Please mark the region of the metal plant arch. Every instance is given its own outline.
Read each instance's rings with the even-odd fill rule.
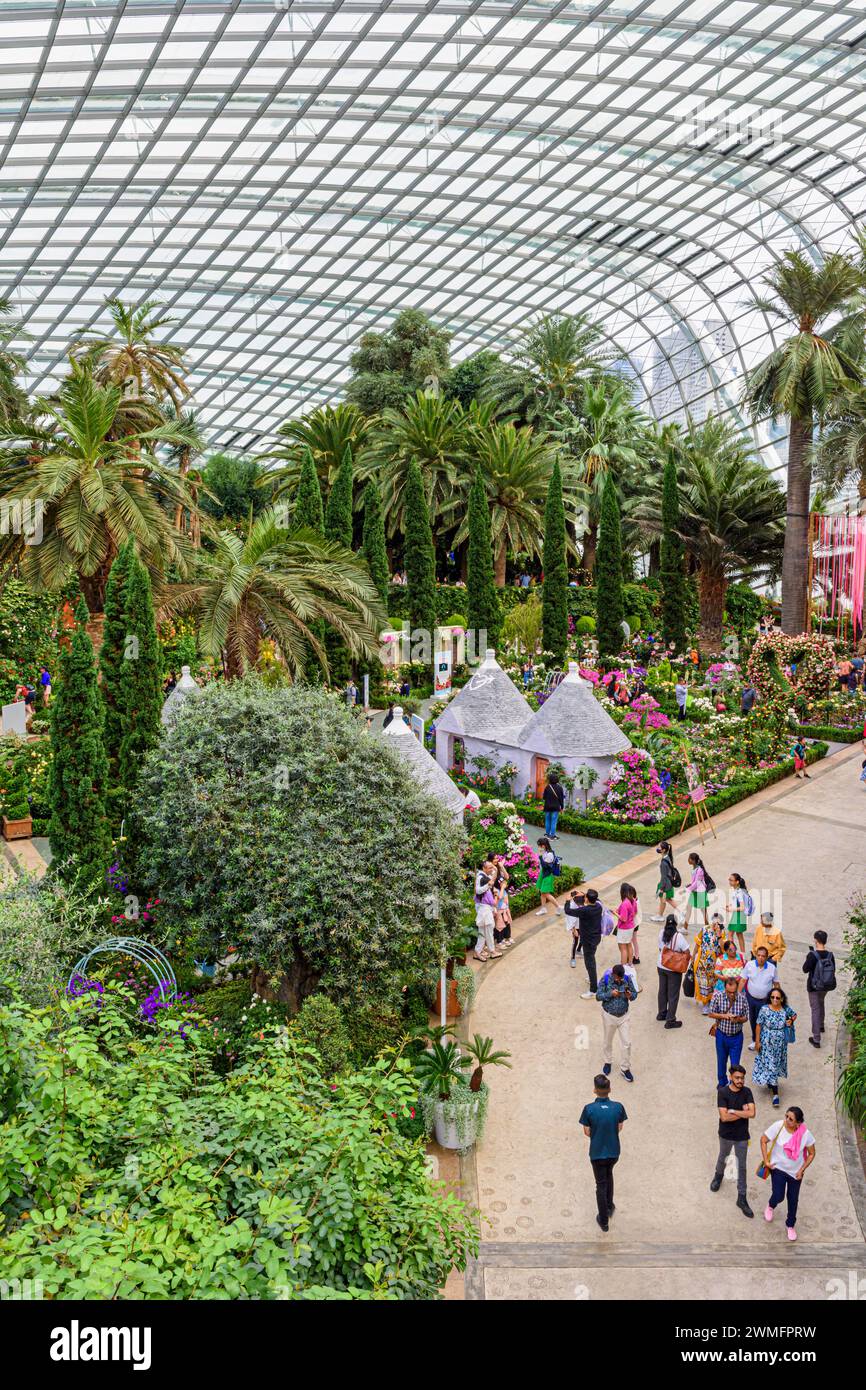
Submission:
[[[75,978],[86,978],[87,967],[95,956],[114,953],[130,956],[144,966],[157,985],[161,999],[168,1002],[177,992],[177,982],[171,965],[162,952],[151,943],[137,938],[125,937],[110,937],[94,947],[76,963],[66,988],[70,989]]]

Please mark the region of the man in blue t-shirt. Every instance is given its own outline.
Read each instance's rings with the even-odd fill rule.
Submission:
[[[595,1179],[598,1210],[597,1221],[602,1231],[608,1232],[609,1220],[615,1210],[613,1199],[613,1168],[620,1155],[619,1133],[627,1117],[624,1106],[610,1098],[610,1083],[607,1076],[600,1074],[594,1078],[595,1100],[584,1106],[579,1121],[590,1141],[589,1155]]]

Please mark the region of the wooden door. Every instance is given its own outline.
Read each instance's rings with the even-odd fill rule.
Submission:
[[[549,764],[549,760],[542,757],[537,757],[535,763],[535,796],[540,802],[543,798],[547,777],[547,771]]]

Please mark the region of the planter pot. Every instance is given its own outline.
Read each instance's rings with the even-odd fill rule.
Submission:
[[[32,817],[28,816],[24,818],[11,820],[4,815],[2,819],[2,831],[4,839],[8,841],[32,837]]]
[[[446,1116],[446,1107],[450,1110],[450,1102],[437,1101],[434,1107],[434,1131],[436,1140],[443,1148],[451,1150],[462,1150],[470,1147],[476,1142],[478,1105],[478,1098],[473,1096],[472,1100],[464,1107],[467,1112],[465,1122],[458,1133],[458,1127],[454,1120]]]
[[[461,1010],[457,996],[457,981],[452,978],[446,980],[447,989],[445,1017],[450,1018],[460,1017]],[[437,983],[434,1010],[437,1016],[441,1017],[442,1000],[441,995],[441,978]]]

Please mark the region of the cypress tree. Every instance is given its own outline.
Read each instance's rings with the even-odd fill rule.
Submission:
[[[568,582],[566,548],[566,529],[560,466],[558,460],[554,464],[548,488],[544,519],[543,568],[544,574],[542,612],[543,642],[544,650],[551,653],[559,664],[563,662],[567,651],[568,629]]]
[[[324,515],[321,490],[313,458],[309,450],[304,450],[296,497],[294,514],[292,520],[293,529],[309,528],[324,536]]]
[[[126,626],[123,667],[121,675],[121,718],[122,736],[118,761],[119,811],[125,815],[145,756],[159,739],[161,710],[163,701],[159,647],[150,579],[145,567],[134,554],[131,559],[125,592],[126,600]]]
[[[107,581],[104,605],[105,620],[99,659],[101,682],[100,689],[104,707],[104,744],[108,758],[111,781],[116,782],[122,732],[121,706],[121,679],[124,666],[124,650],[127,631],[125,590],[133,551],[133,543],[129,540],[119,551],[112,565]]]
[[[596,564],[596,599],[597,611],[596,634],[600,656],[614,656],[621,650],[624,638],[621,624],[624,618],[622,575],[621,520],[615,482],[609,472],[604,481],[600,515],[598,557]]]
[[[353,514],[352,510],[354,477],[351,450],[348,445],[344,452],[340,467],[329,494],[324,519],[324,533],[326,538],[351,549],[353,540]]]
[[[380,496],[375,482],[371,478],[365,489],[363,499],[363,527],[362,550],[367,562],[373,582],[384,604],[387,608],[389,596],[390,576],[388,563]]]
[[[469,630],[477,634],[486,631],[486,645],[495,648],[498,644],[502,623],[501,603],[495,582],[488,499],[480,468],[476,469],[469,497],[468,518],[467,596],[467,623]],[[480,645],[476,636],[476,651]]]
[[[426,635],[430,645],[430,663],[432,671],[432,645],[437,616],[435,574],[435,555],[428,506],[419,465],[416,459],[411,459],[406,482],[404,565],[406,575],[409,618],[412,630],[419,629]]]
[[[676,651],[683,651],[686,643],[686,580],[684,564],[684,548],[678,533],[680,524],[679,493],[675,460],[669,457],[664,468],[662,503],[662,534],[660,550],[660,568],[662,635],[665,643],[673,643]]]
[[[69,647],[60,653],[58,688],[51,707],[51,743],[52,757],[49,782],[50,821],[49,840],[59,875],[70,880],[79,868],[90,883],[101,879],[108,865],[110,838],[105,808],[108,761],[103,741],[104,710],[98,686],[92,643],[85,627],[90,615],[82,598],[76,609],[76,624]]]

